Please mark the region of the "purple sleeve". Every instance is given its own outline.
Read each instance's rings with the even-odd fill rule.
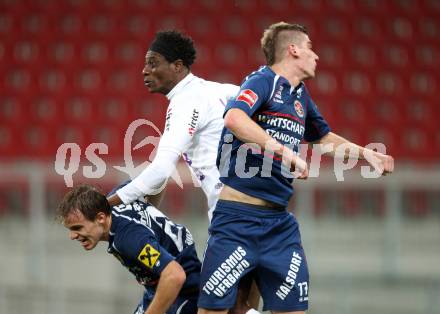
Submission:
[[[306,88],[307,105],[306,103],[307,109],[307,114],[305,124],[305,130],[304,139],[308,142],[312,142],[317,141],[330,132],[331,130],[328,124],[324,118],[319,111],[316,105],[310,96]]]

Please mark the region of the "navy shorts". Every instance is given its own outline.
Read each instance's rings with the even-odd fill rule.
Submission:
[[[209,230],[210,236],[208,241],[201,272],[200,294],[198,304],[200,308],[216,310],[232,308],[235,303],[239,281],[243,276],[252,271],[264,302],[263,310],[280,311],[303,311],[308,309],[308,299],[309,277],[306,258],[303,250],[297,221],[293,215],[284,210],[276,210],[242,203],[220,200],[217,204]]]
[[[197,314],[197,304],[198,294],[193,294],[189,296],[183,296],[179,295],[171,306],[165,314]],[[146,288],[143,297],[135,311],[134,314],[143,314],[148,307],[152,300],[154,296],[154,291],[148,290]]]

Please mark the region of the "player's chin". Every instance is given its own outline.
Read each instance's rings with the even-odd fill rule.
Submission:
[[[83,245],[84,250],[88,251],[93,249],[95,248],[97,244],[96,242],[92,242],[88,241],[85,245]]]
[[[147,88],[150,93],[159,93],[160,91],[160,89],[152,87],[147,87]]]

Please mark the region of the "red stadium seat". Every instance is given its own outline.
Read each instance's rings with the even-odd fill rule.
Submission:
[[[440,51],[439,47],[431,45],[424,45],[420,47],[415,51],[415,63],[418,68],[424,70],[430,70],[437,69],[437,72],[440,68]]]
[[[379,62],[379,53],[377,48],[375,45],[367,44],[362,41],[352,45],[347,49],[351,50],[346,54],[343,60],[343,64],[347,62],[347,60],[351,60],[352,66],[362,68],[369,68],[378,66]]]
[[[397,16],[386,20],[386,24],[388,36],[388,38],[393,38],[394,41],[402,42],[413,43],[416,38],[415,35],[415,23],[409,18],[402,16]]]
[[[345,52],[344,47],[332,41],[324,40],[316,44],[314,49],[319,57],[318,66],[318,76],[322,69],[331,69],[333,70],[345,66],[347,56],[345,55],[346,51]]]
[[[404,84],[405,80],[400,77],[397,71],[382,71],[377,73],[375,90],[378,97],[387,96],[401,95],[404,91],[408,90]]]
[[[391,68],[399,70],[399,71],[404,70],[409,67],[414,65],[414,60],[412,52],[412,49],[410,49],[410,45],[399,43],[390,43],[385,46],[381,47],[379,63],[380,67],[388,69]]]
[[[433,15],[431,12],[427,11],[428,12],[424,12],[423,17],[417,21],[417,27],[420,38],[425,43],[434,44],[439,42],[440,28],[440,24],[437,16]]]
[[[59,98],[54,97],[50,94],[35,94],[29,104],[30,107],[28,112],[29,116],[28,120],[31,124],[35,124],[49,126],[49,125],[56,126],[60,123],[60,119],[62,116],[62,103]]]

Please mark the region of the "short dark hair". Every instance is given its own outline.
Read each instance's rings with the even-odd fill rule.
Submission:
[[[277,60],[277,56],[280,45],[283,44],[280,39],[280,33],[287,31],[291,31],[309,34],[305,26],[298,24],[291,24],[283,22],[279,22],[271,25],[265,30],[261,39],[261,46],[265,55],[267,64],[272,66]]]
[[[93,221],[99,212],[103,212],[107,215],[111,215],[111,208],[104,194],[94,187],[90,185],[83,184],[76,187],[69,191],[64,197],[57,209],[57,220],[62,221],[73,211],[77,210],[83,214],[86,219]]]
[[[196,58],[196,52],[193,41],[190,37],[185,35],[182,33],[175,30],[168,31],[163,31],[156,33],[154,41],[151,44],[149,50],[156,52],[164,56],[168,62],[173,62],[179,59],[181,60],[185,66],[190,67],[194,62]]]

